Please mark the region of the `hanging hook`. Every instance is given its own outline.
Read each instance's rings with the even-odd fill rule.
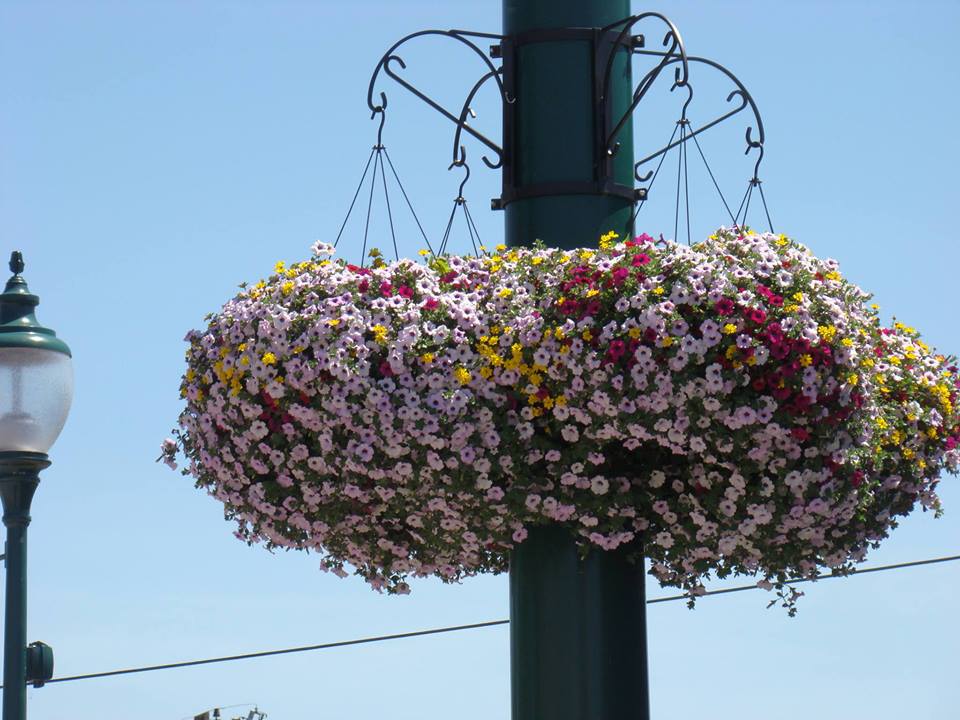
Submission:
[[[687,110],[693,98],[693,89],[688,80],[686,83],[680,84],[676,82],[674,84],[671,88],[671,92],[675,90],[678,87],[685,87],[688,92],[688,97],[683,106],[681,112],[681,122],[687,122]]]
[[[763,159],[764,153],[764,149],[762,143],[757,147],[759,147],[760,153],[755,165],[754,172],[753,176],[750,182],[753,184],[759,184],[760,182],[758,173],[760,165]]]
[[[460,185],[458,192],[458,196],[455,201],[459,204],[463,204],[465,201],[463,193],[466,184],[470,177],[470,169],[466,161],[466,155],[465,148],[462,144],[459,149],[459,158],[455,159],[448,168],[448,171],[453,169],[455,167],[461,167],[465,168],[466,172],[465,176]]]
[[[387,98],[384,92],[380,92],[381,104],[374,107],[371,115],[371,119],[374,119],[378,113],[381,115],[379,129],[378,127],[377,143],[374,149],[383,149],[382,134],[385,122],[385,110],[387,106]]]

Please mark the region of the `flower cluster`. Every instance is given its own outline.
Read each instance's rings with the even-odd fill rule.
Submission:
[[[324,568],[343,575],[348,564],[376,588],[406,593],[408,576],[436,575],[445,580],[506,569],[510,549],[535,525],[561,524],[577,537],[583,549],[641,548],[658,580],[697,595],[708,575],[757,574],[766,588],[794,576],[815,577],[822,567],[846,572],[918,504],[940,511],[935,488],[943,468],[956,473],[960,459],[960,381],[952,359],[934,353],[911,327],[882,328],[868,295],[842,278],[833,260],[821,260],[787,237],[724,228],[693,248],[644,236],[624,241],[608,233],[596,249],[504,248],[487,257],[431,257],[425,265],[407,260],[361,268],[332,258],[332,247],[317,244],[312,260],[285,268],[228,302],[203,331],[190,332],[177,442],[164,445],[167,460],[182,446],[195,481],[223,503],[240,539],[320,552]]]

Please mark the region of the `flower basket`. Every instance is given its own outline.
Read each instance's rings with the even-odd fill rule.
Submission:
[[[169,463],[180,446],[197,485],[221,501],[242,540],[318,552],[322,567],[344,576],[349,565],[377,589],[407,593],[409,576],[437,576],[446,581],[506,569],[510,550],[536,525],[560,525],[576,536],[583,550],[639,545],[660,582],[698,594],[706,577],[754,573],[766,587],[796,576],[815,577],[822,568],[847,571],[916,506],[940,511],[935,489],[942,469],[956,472],[960,455],[957,367],[902,323],[882,328],[870,296],[840,276],[835,260],[821,260],[785,236],[724,229],[693,247],[641,237],[625,241],[608,234],[597,249],[501,248],[493,255],[376,262],[367,269],[332,259],[332,247],[317,244],[313,259],[277,271],[229,302],[201,330],[191,332],[177,439],[164,445]]]

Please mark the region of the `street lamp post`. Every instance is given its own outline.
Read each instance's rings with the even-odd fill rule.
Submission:
[[[39,472],[50,465],[47,452],[62,430],[71,404],[73,389],[71,353],[67,345],[51,330],[40,325],[33,312],[40,299],[31,293],[21,274],[25,266],[20,252],[13,252],[9,266],[13,273],[0,297],[0,497],[3,507],[3,523],[7,529],[3,691],[2,720],[23,720],[26,716],[26,684],[28,680],[28,652],[34,653],[46,667],[46,671],[34,667],[31,679],[48,678],[53,667],[48,647],[40,645],[38,654],[26,646],[27,586],[26,582],[27,536],[32,498],[39,483]]]

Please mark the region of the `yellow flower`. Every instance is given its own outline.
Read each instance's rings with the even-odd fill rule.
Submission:
[[[382,325],[378,324],[371,328],[374,335],[374,339],[377,343],[382,344],[386,344],[388,332],[386,327]]]
[[[737,326],[731,323],[728,323],[723,326],[722,331],[723,333],[728,335],[733,334],[737,332]]]
[[[491,377],[493,373],[492,369],[488,366],[484,366],[480,368],[479,372],[482,378],[487,379]]]
[[[632,339],[638,339],[642,333],[640,329],[636,327],[632,327],[628,332],[629,337]]]
[[[793,294],[792,298],[798,302],[801,302],[803,299],[803,295],[801,292],[797,292]]]
[[[430,254],[430,251],[426,249],[420,249],[417,253],[421,256],[426,256]]]
[[[564,407],[567,403],[567,398],[563,395],[558,395],[554,400],[555,404],[560,407]]]
[[[799,362],[801,366],[806,367],[812,364],[812,357],[808,354],[804,354],[799,358]]]
[[[852,347],[854,343],[853,343],[852,339],[848,338],[843,338],[840,343],[846,347]]]
[[[534,265],[538,265],[542,263],[543,262],[543,258],[539,256],[536,256],[531,259],[531,264]]]
[[[839,281],[841,278],[840,274],[836,271],[832,271],[825,274],[825,278],[829,280],[835,281]]]
[[[847,378],[847,383],[854,386],[858,384],[859,380],[858,375],[854,373],[855,374],[850,374]]]
[[[657,287],[652,290],[654,294],[659,296],[664,294],[665,292],[664,288],[662,287]]]
[[[513,295],[513,290],[510,288],[502,288],[499,293],[499,297],[504,298],[508,298]]]
[[[590,330],[588,329],[583,331],[582,336],[583,339],[588,342],[592,340],[593,336]]]
[[[472,377],[469,371],[462,366],[458,366],[454,372],[454,376],[457,381],[462,385],[466,385],[471,381]]]
[[[545,397],[542,401],[543,406],[547,409],[551,409],[554,405],[554,400],[549,397]]]
[[[595,289],[591,289],[586,293],[586,297],[593,297],[599,294],[599,290]]]
[[[818,326],[818,333],[821,338],[830,343],[834,338],[837,331],[836,327],[831,325],[832,326]]]
[[[196,373],[194,369],[193,368],[189,368],[186,373],[186,379],[188,382],[192,382],[195,378],[196,377]]]
[[[876,427],[881,430],[887,429],[888,425],[887,421],[883,417],[878,417],[875,422]]]
[[[909,460],[914,457],[915,453],[912,449],[908,448],[903,448],[902,453],[903,457]]]
[[[294,287],[294,283],[291,281],[285,281],[281,286],[281,290],[283,295],[289,295],[293,291]]]
[[[285,263],[284,261],[278,261],[275,265],[274,269],[277,274],[284,272],[285,268],[286,268]]]
[[[337,318],[334,318],[327,321],[330,326],[337,327],[341,322],[341,320]]]
[[[938,433],[935,427],[929,427],[926,432],[927,436],[932,439],[938,438],[937,437]]]
[[[580,258],[584,260],[588,260],[593,257],[595,253],[590,250],[582,250],[580,253]]]
[[[420,356],[421,363],[428,364],[434,361],[435,357],[433,353],[428,352],[424,353]]]
[[[661,341],[661,347],[666,348],[671,346],[674,342],[673,337],[669,336],[665,336]]]
[[[267,352],[262,356],[261,360],[264,365],[272,365],[276,364],[277,360],[276,356],[271,352]]]
[[[495,248],[498,252],[502,252],[506,250],[507,250],[507,246],[504,244],[497,244]]]
[[[611,231],[601,236],[599,242],[599,247],[604,250],[609,249],[613,246],[615,238],[616,239],[620,237],[615,231]]]

